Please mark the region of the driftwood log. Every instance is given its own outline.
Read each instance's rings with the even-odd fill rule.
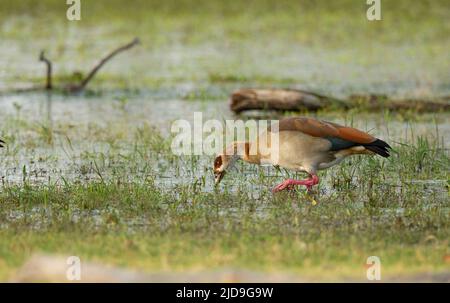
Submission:
[[[450,110],[450,104],[447,98],[437,101],[411,100],[391,100],[383,95],[353,95],[347,100],[343,100],[306,91],[290,89],[239,89],[231,94],[230,109],[236,113],[240,113],[247,110],[268,110],[291,111],[315,111],[327,109],[335,109],[348,110],[354,108],[360,108],[370,110],[389,110],[393,111],[412,110],[423,112],[429,112],[446,111]]]
[[[331,106],[344,107],[344,108],[348,105],[343,101],[331,98],[314,93],[300,90],[286,89],[240,89],[232,93],[230,107],[236,114],[246,110],[261,109],[266,109],[288,111],[306,110],[315,111]]]

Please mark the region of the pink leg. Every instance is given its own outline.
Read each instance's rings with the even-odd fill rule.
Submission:
[[[272,192],[277,192],[281,191],[285,189],[291,189],[296,185],[302,185],[306,186],[307,190],[310,191],[312,187],[313,186],[319,183],[319,179],[317,175],[310,175],[310,178],[306,180],[300,180],[288,179],[284,181],[273,189]]]

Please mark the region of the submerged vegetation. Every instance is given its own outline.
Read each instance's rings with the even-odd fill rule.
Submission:
[[[66,5],[59,0],[33,1],[2,0],[0,4],[0,33],[3,43],[0,49],[0,91],[13,87],[44,82],[44,67],[37,62],[38,50],[45,49],[57,67],[55,82],[69,82],[81,77],[105,51],[136,36],[141,37],[142,45],[107,65],[93,81],[92,90],[78,96],[58,94],[0,94],[0,137],[8,143],[0,152],[0,280],[8,280],[28,257],[37,252],[78,256],[83,259],[148,271],[214,270],[220,268],[245,268],[259,271],[292,273],[308,280],[366,279],[366,259],[370,256],[381,257],[383,278],[426,273],[448,273],[450,254],[449,147],[450,119],[447,113],[418,115],[414,112],[372,114],[354,109],[347,112],[327,111],[315,113],[319,118],[361,128],[387,141],[394,149],[391,157],[354,157],[320,175],[322,183],[311,196],[302,191],[274,194],[269,189],[293,172],[241,164],[216,189],[213,185],[212,156],[177,157],[171,153],[170,124],[175,119],[191,119],[193,111],[201,111],[205,118],[224,119],[233,117],[225,101],[232,90],[249,85],[280,87],[309,88],[338,97],[358,93],[377,93],[412,97],[440,97],[450,94],[448,4],[444,1],[383,1],[383,22],[369,23],[365,18],[365,1],[335,1],[166,1],[82,1],[82,21],[69,23],[65,18]]]

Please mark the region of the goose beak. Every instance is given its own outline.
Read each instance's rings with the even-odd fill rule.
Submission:
[[[216,172],[214,173],[215,179],[215,185],[217,186],[220,182],[225,174],[225,171],[220,171],[222,172]]]

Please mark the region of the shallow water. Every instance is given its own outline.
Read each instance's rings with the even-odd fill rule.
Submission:
[[[61,19],[66,14],[61,6],[40,8],[41,15],[17,13],[6,14],[0,23],[0,92],[44,83],[45,66],[36,59],[42,48],[54,64],[55,85],[60,85],[75,72],[85,73],[108,52],[138,36],[143,43],[109,61],[89,85],[95,92],[77,96],[44,93],[0,94],[0,135],[12,139],[0,160],[0,171],[4,181],[15,184],[23,182],[44,183],[62,180],[84,182],[112,176],[116,170],[127,174],[127,180],[142,180],[149,176],[162,185],[190,184],[206,175],[207,190],[212,190],[210,170],[212,157],[176,160],[175,164],[169,161],[169,156],[145,154],[136,159],[133,145],[137,130],[145,125],[156,127],[164,138],[169,136],[172,122],[178,119],[193,120],[194,112],[202,112],[204,120],[237,118],[229,111],[227,98],[232,91],[245,86],[284,87],[307,89],[342,98],[355,93],[384,93],[391,97],[432,98],[450,95],[448,48],[445,23],[441,10],[427,12],[425,20],[437,22],[434,27],[421,20],[397,19],[401,11],[393,7],[388,11],[399,23],[392,26],[395,30],[374,31],[374,25],[354,17],[359,10],[351,5],[352,10],[336,15],[324,5],[319,13],[310,7],[294,6],[295,15],[285,14],[281,10],[259,9],[259,5],[237,9],[227,3],[215,3],[217,10],[205,11],[198,16],[192,14],[191,7],[173,6],[173,16],[149,8],[148,3],[142,3],[125,16],[121,6],[96,7],[92,4],[85,10],[98,15],[93,26],[89,22],[71,23]],[[413,119],[398,115],[323,113],[319,118],[355,126],[390,142],[410,142],[417,136],[441,140],[446,148],[450,141],[450,118],[448,114],[424,115]],[[240,171],[250,178],[258,178],[259,174],[279,179],[281,174],[267,168],[257,169],[242,164]],[[317,29],[316,13],[327,26]],[[390,34],[404,33],[404,37]]]
[[[61,182],[62,177],[66,181],[84,182],[101,178],[113,177],[115,169],[125,174],[128,180],[143,180],[150,174],[160,186],[174,186],[178,184],[190,184],[195,180],[201,180],[205,175],[206,189],[213,190],[210,172],[212,156],[201,156],[194,159],[183,158],[173,165],[165,155],[148,155],[149,159],[133,160],[134,165],[128,165],[127,155],[133,155],[133,146],[135,131],[144,125],[155,126],[164,138],[171,134],[171,124],[178,119],[184,119],[193,122],[194,112],[202,112],[204,121],[211,119],[241,119],[246,117],[236,117],[228,108],[228,100],[200,100],[162,99],[153,93],[127,94],[120,91],[96,96],[68,96],[56,94],[36,93],[0,96],[1,122],[4,135],[16,135],[15,142],[7,147],[9,152],[1,158],[3,182],[14,183],[22,183],[24,179],[24,168],[27,181],[34,183]],[[393,144],[400,142],[407,144],[419,136],[442,141],[447,148],[450,141],[450,118],[446,113],[420,116],[407,120],[403,116],[380,114],[359,114],[327,113],[319,116],[319,118],[345,124],[349,124],[367,131]],[[248,165],[241,165],[237,170],[249,178],[248,188],[256,194],[262,189],[259,181],[254,187],[251,180],[263,174],[269,180],[279,177],[283,174],[271,168],[258,168]],[[52,132],[52,144],[44,144],[40,138],[44,126]],[[445,184],[436,180],[419,180],[423,185],[442,188]],[[14,129],[24,123],[29,123],[24,129]]]

